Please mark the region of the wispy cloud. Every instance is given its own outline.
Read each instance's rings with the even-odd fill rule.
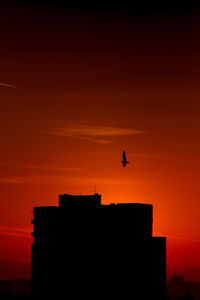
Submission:
[[[80,125],[76,125],[70,126],[70,125],[66,127],[60,127],[50,131],[48,133],[60,136],[67,137],[72,137],[76,138],[83,139],[94,142],[106,144],[107,143],[111,143],[111,142],[108,138],[112,137],[123,136],[134,135],[143,134],[146,132],[145,131],[126,128],[113,127],[107,126],[96,126]]]
[[[32,235],[31,234],[32,230],[27,228],[8,227],[4,226],[0,226],[0,246],[3,247],[14,249],[19,248],[17,249],[22,249],[22,247],[26,247],[23,249],[31,249],[28,247],[30,247],[32,239]]]
[[[188,242],[199,243],[200,245],[200,240],[187,238],[187,237],[176,236],[170,235],[163,233],[159,233],[155,232],[154,235],[161,237],[166,237],[171,239],[180,240]]]
[[[31,230],[29,229],[24,228],[8,227],[4,226],[0,226],[0,234],[10,235],[21,236],[31,236]]]
[[[5,87],[15,89],[19,89],[19,87],[11,84],[0,82],[0,87]]]
[[[144,185],[152,185],[156,184],[154,182],[149,180],[147,181],[143,180],[129,179],[125,179],[114,177],[93,177],[78,177],[64,176],[56,175],[58,176],[50,175],[43,175],[39,176],[20,176],[6,177],[0,178],[0,184],[18,184],[43,185],[47,184],[56,185],[75,186],[79,185],[84,186],[93,185],[94,181],[98,186],[105,185],[109,185],[109,186],[113,185],[115,186],[124,185],[128,186],[139,185],[143,186]]]
[[[14,164],[5,162],[0,162],[0,166],[7,167],[12,167],[28,169],[39,169],[44,170],[61,171],[70,171],[74,172],[79,171],[81,170],[78,168],[66,167],[62,167],[58,166],[58,167],[49,166],[33,165]]]
[[[0,178],[0,184],[19,184],[39,185],[51,184],[52,185],[67,185],[67,183],[72,182],[73,182],[73,178],[68,176],[66,176],[44,175],[36,176],[38,175],[34,176],[18,176],[6,177]],[[77,178],[76,180],[76,185],[77,183]]]

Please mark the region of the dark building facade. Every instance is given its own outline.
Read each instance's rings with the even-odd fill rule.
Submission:
[[[184,297],[188,296],[188,299],[191,299],[200,300],[200,282],[190,281],[186,281],[184,278],[184,276],[177,276],[173,275],[170,280],[170,281],[167,285],[167,293],[168,299],[184,299]]]
[[[65,194],[59,196],[59,207],[34,207],[34,217],[33,222],[34,226],[32,252],[31,279],[33,296],[76,297],[86,297],[91,300],[100,297],[106,299],[115,298],[145,300],[149,299],[160,300],[165,299],[166,293],[166,237],[152,237],[152,205],[147,204],[125,203],[105,205],[101,205],[101,195],[97,194],[85,196],[74,196]]]

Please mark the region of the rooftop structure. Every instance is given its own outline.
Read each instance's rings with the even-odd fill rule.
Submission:
[[[122,203],[106,205],[101,205],[101,195],[96,193],[92,195],[81,195],[77,196],[65,194],[59,196],[59,206],[35,207],[33,212],[34,216],[33,222],[34,226],[32,252],[32,290],[33,296],[53,296],[60,297],[67,296],[73,293],[74,297],[86,297],[93,300],[97,295],[107,299],[120,296],[124,299],[133,298],[143,300],[149,299],[160,300],[165,299],[166,293],[166,239],[162,237],[152,237],[153,205],[136,203]]]

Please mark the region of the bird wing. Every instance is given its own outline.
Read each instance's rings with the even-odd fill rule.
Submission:
[[[124,150],[123,153],[123,160],[126,161],[126,154]]]

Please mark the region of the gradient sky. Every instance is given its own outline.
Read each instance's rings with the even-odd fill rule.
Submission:
[[[173,273],[182,273],[185,269],[200,267],[200,198],[199,176],[200,172],[200,116],[199,53],[200,49],[199,36],[199,8],[153,6],[143,10],[141,6],[126,8],[117,6],[87,8],[67,7],[63,4],[57,8],[52,0],[48,6],[35,0],[36,4],[1,6],[0,19],[0,132],[1,140],[0,161],[0,280],[29,277],[30,267],[31,223],[33,206],[44,205],[58,205],[58,194],[68,193],[77,194],[94,193],[95,188],[102,195],[102,203],[119,202],[133,202],[152,203],[154,207],[154,235],[167,235],[167,264],[168,276]],[[125,148],[130,164],[126,169],[120,165],[122,152]],[[190,278],[197,279],[195,269]]]

